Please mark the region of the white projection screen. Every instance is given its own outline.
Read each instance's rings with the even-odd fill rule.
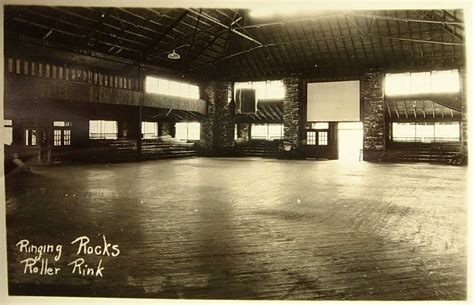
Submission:
[[[310,83],[307,84],[307,122],[316,121],[332,122],[351,121],[360,121],[360,81],[355,81],[326,82]]]

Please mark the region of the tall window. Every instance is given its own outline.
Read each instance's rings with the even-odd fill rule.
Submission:
[[[147,76],[145,82],[146,82],[145,87],[146,92],[174,96],[182,97],[186,98],[199,99],[199,88],[198,86],[185,83],[168,80],[166,79]]]
[[[392,140],[395,142],[455,142],[460,141],[460,126],[459,122],[437,122],[397,123],[393,122],[392,125]]]
[[[319,145],[324,146],[328,145],[329,123],[327,122],[308,122],[306,125],[306,145]]]
[[[185,140],[200,140],[200,123],[198,122],[182,122],[180,123],[176,123],[175,126],[175,137],[176,139]]]
[[[318,145],[328,145],[328,132],[326,131],[319,131],[318,134]]]
[[[141,132],[143,136],[144,139],[154,139],[158,138],[158,123],[156,122],[142,122]]]
[[[256,89],[256,100],[263,99],[283,99],[285,94],[285,90],[283,82],[284,81],[278,80],[274,81],[270,81],[252,82],[236,82],[234,86],[234,90],[241,89]]]
[[[117,139],[118,133],[117,121],[94,120],[90,120],[89,123],[89,138],[92,139]]]
[[[53,145],[56,146],[70,146],[71,144],[71,128],[72,124],[71,122],[61,121],[54,121],[53,124],[54,129],[53,130]]]
[[[35,129],[25,129],[25,145],[28,146],[36,146],[37,144],[37,130]]]
[[[283,124],[252,124],[251,127],[251,138],[254,139],[272,140],[277,139],[282,139],[284,133]]]
[[[307,135],[306,133],[307,138],[306,140],[307,145],[316,145],[316,132],[314,131],[307,131]]]
[[[454,93],[460,91],[460,84],[459,73],[457,69],[454,70],[438,71],[414,73],[408,73],[386,74],[385,79],[385,93],[387,96],[406,95],[420,94],[439,93]]]

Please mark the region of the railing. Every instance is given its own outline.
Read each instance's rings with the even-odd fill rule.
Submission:
[[[440,142],[438,143],[449,142],[458,142],[460,141],[459,137],[394,137],[392,142],[404,142],[402,143],[412,142],[421,143],[419,142],[425,143]]]
[[[6,72],[11,75],[20,75],[31,76],[37,78],[54,79],[100,86],[129,90],[140,91],[140,83],[139,79],[127,76],[110,73],[106,73],[95,71],[91,69],[80,67],[71,67],[67,65],[59,65],[41,62],[30,61],[22,59],[7,58],[6,68],[7,66]]]
[[[98,103],[143,106],[157,108],[173,109],[197,112],[203,114],[207,114],[206,100],[194,99],[150,93],[144,93],[142,84],[138,79],[122,75],[104,73],[85,68],[34,62],[21,59],[8,58],[5,81],[5,96],[9,99],[29,99],[33,97],[51,99]]]

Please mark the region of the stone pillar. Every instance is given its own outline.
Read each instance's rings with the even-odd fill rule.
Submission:
[[[298,154],[298,150],[300,146],[300,142],[302,139],[302,127],[304,123],[302,113],[303,106],[302,103],[302,94],[303,88],[302,79],[298,77],[284,77],[283,81],[285,88],[285,96],[283,102],[283,113],[284,135],[283,144],[286,149],[291,148],[292,154],[295,158]]]
[[[216,156],[231,155],[234,145],[234,133],[235,111],[230,103],[232,96],[232,83],[228,82],[212,81],[201,85],[201,98],[207,101],[207,106],[208,114],[206,119],[201,121],[201,139],[200,143],[203,153]]]
[[[386,137],[385,104],[383,94],[383,74],[379,72],[367,72],[362,75],[361,82],[361,99],[363,103],[363,125],[364,129],[363,150],[364,161],[380,161],[383,157],[386,147]]]

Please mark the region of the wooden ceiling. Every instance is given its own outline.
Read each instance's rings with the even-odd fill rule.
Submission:
[[[84,53],[102,54],[135,62],[167,68],[180,73],[188,73],[208,78],[234,80],[275,79],[285,75],[321,75],[335,73],[355,73],[367,69],[399,70],[463,66],[465,60],[463,11],[459,10],[421,10],[327,11],[289,17],[252,18],[247,9],[153,8],[126,8],[23,6],[5,6],[5,35],[7,39],[19,39]],[[182,56],[179,60],[168,59],[167,54],[174,50]]]

